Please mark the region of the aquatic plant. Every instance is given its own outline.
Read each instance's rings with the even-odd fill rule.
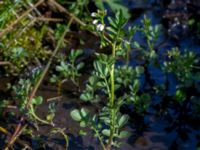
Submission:
[[[96,13],[92,13],[92,17],[96,18],[93,22],[95,28],[93,28],[101,38],[101,47],[111,47],[111,54],[102,54],[96,53],[96,59],[93,64],[94,68],[92,74],[93,75],[89,77],[88,84],[86,84],[86,90],[84,90],[80,97],[84,101],[96,102],[100,101],[106,97],[106,106],[103,107],[99,114],[95,115],[92,117],[86,109],[82,109],[80,110],[76,109],[71,112],[71,115],[73,119],[79,122],[81,127],[90,127],[95,133],[104,149],[110,149],[114,146],[119,146],[120,144],[117,139],[123,138],[129,136],[128,132],[121,129],[127,122],[129,117],[125,113],[124,115],[120,113],[120,107],[128,101],[125,97],[135,97],[139,89],[138,85],[133,95],[130,95],[133,91],[130,90],[130,93],[126,92],[121,93],[122,95],[118,96],[116,92],[125,88],[129,89],[129,85],[136,81],[139,83],[139,80],[135,80],[143,73],[143,68],[138,66],[139,67],[134,68],[126,66],[119,66],[117,67],[116,63],[118,60],[120,55],[121,54],[117,53],[124,50],[124,45],[129,43],[132,39],[130,35],[126,35],[125,29],[124,28],[126,24],[127,20],[124,16],[120,10],[115,16],[115,18],[108,17],[109,25],[105,24],[104,20],[107,13],[103,11],[99,11]],[[139,108],[139,99],[131,101]],[[126,36],[129,36],[130,41],[126,41]],[[135,28],[128,28],[133,30],[132,34],[134,34]],[[142,108],[146,110],[148,105],[146,105]],[[149,98],[143,96],[145,100],[148,100]],[[141,102],[140,106],[147,101]]]

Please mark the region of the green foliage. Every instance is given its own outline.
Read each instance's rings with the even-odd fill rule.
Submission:
[[[152,42],[157,40],[159,35],[159,30],[160,26],[159,25],[155,25],[155,26],[154,28],[151,24],[151,20],[145,16],[144,17],[144,18],[141,22],[143,26],[142,25],[141,31],[146,39],[148,40],[146,41]]]
[[[108,5],[111,9],[112,11],[116,13],[117,12],[121,10],[124,17],[125,16],[127,18],[131,17],[130,16],[129,11],[127,7],[123,6],[122,2],[119,0],[111,0],[107,1],[101,0],[96,0],[94,1],[97,7],[102,10],[105,10],[105,5]]]
[[[115,69],[116,79],[116,84],[120,86],[122,88],[128,88],[130,84],[132,84],[133,81],[136,81],[140,82],[137,80],[135,80],[139,78],[144,71],[144,68],[142,66],[138,66],[134,68],[130,66],[124,65],[126,66],[120,66]]]
[[[12,86],[12,88],[15,94],[15,98],[14,100],[19,104],[18,106],[20,111],[23,115],[27,115],[30,121],[38,121],[42,123],[47,124],[53,125],[53,123],[42,119],[37,116],[35,111],[36,107],[37,106],[42,104],[43,100],[44,99],[40,96],[33,97],[30,104],[28,104],[29,99],[29,95],[38,78],[40,75],[40,69],[39,71],[33,72],[30,79],[20,79],[16,85]]]
[[[43,100],[44,99],[40,96],[36,96],[38,97],[33,98],[31,102],[32,102],[32,105],[38,105],[42,104]]]
[[[111,57],[106,56],[108,55],[102,54],[97,54],[97,60],[94,61],[94,71],[92,72],[92,76],[90,77],[86,86],[86,88],[83,92],[80,97],[82,100],[87,101],[98,102],[100,97],[94,93],[98,90],[104,92],[105,94],[109,94],[110,91],[109,86],[109,70],[110,70],[113,63],[114,63],[114,59]]]
[[[3,3],[0,4],[0,28],[4,28],[5,27],[7,23],[16,18],[15,15],[17,14],[16,11],[23,2],[19,0],[14,2],[12,2],[9,0],[4,0]]]
[[[152,26],[151,24],[151,20],[145,16],[144,16],[143,20],[141,22],[142,26],[137,29],[139,31],[143,34],[143,36],[146,41],[146,47],[145,47],[141,45],[140,45],[136,40],[133,44],[135,48],[139,50],[143,53],[145,57],[144,59],[145,59],[150,62],[151,61],[156,59],[157,57],[157,55],[154,48],[154,43],[158,40],[160,29],[161,31],[161,26],[159,25]]]
[[[98,121],[96,116],[95,114],[92,118],[87,110],[83,108],[80,110],[76,109],[72,111],[71,112],[71,116],[74,120],[79,122],[82,128],[89,127],[94,131],[95,135],[96,136],[97,136],[102,144],[102,145],[104,148],[107,143],[108,145],[108,139],[111,135],[111,131],[109,128],[105,129],[101,127],[103,127],[102,124],[109,126],[110,122],[110,116],[109,118],[110,109],[106,107],[105,106],[100,114],[100,117]],[[126,131],[122,131],[118,129],[122,128],[128,122],[128,118],[130,118],[126,115],[121,115],[118,111],[115,120],[115,122],[116,132],[114,133],[114,137],[117,138],[124,138],[129,136],[130,134]],[[117,146],[117,143],[116,144]]]
[[[24,26],[18,29],[18,31],[14,31],[9,34],[4,36],[1,41],[2,47],[2,52],[1,59],[8,61],[14,65],[10,68],[6,68],[8,73],[12,73],[12,74],[16,73],[19,74],[24,68],[30,64],[34,63],[38,63],[39,60],[44,60],[49,57],[47,51],[46,53],[46,48],[43,48],[42,41],[44,36],[47,31],[47,27],[45,25],[38,29],[37,29],[33,27],[24,27]],[[20,36],[20,37],[17,36],[21,35]]]
[[[19,108],[22,113],[25,110],[28,99],[28,97],[26,96],[28,96],[32,86],[31,81],[29,79],[25,80],[24,79],[20,79],[17,85],[16,85],[12,87],[14,92],[15,94],[16,92],[15,100],[18,101],[19,101]]]
[[[54,74],[51,78],[50,81],[53,83],[65,80],[65,79],[70,80],[72,80],[75,85],[79,85],[78,84],[77,78],[82,74],[79,73],[82,68],[84,67],[84,63],[82,62],[78,63],[76,62],[78,57],[81,55],[82,55],[83,51],[81,50],[71,50],[69,56],[67,60],[64,60],[59,63],[61,64],[56,66],[56,70],[58,73],[58,75]]]
[[[89,4],[89,0],[80,0],[70,1],[62,0],[58,0],[58,2],[62,4],[67,7],[67,8],[70,12],[71,13],[76,16],[80,18],[84,18],[83,19],[87,18],[87,17],[89,13],[88,4]]]
[[[80,96],[80,99],[84,101],[97,102],[98,102],[100,98],[99,97],[99,96],[95,94],[95,92],[98,88],[97,84],[98,82],[98,77],[94,76],[90,76],[92,77],[89,77],[88,82],[86,85],[86,88],[85,89]]]
[[[130,92],[129,95],[126,95],[125,99],[128,105],[129,104],[134,104],[134,108],[135,112],[137,112],[139,114],[144,114],[147,110],[149,107],[151,102],[151,98],[149,94],[145,93],[143,93],[140,95],[136,94],[139,92],[140,86],[140,81],[137,79],[135,79],[133,83],[134,84],[129,85]]]
[[[174,73],[179,81],[182,83],[191,82],[197,78],[198,74],[192,71],[195,69],[195,65],[198,61],[194,53],[190,51],[184,51],[184,53],[181,53],[178,48],[173,48],[172,50],[168,51],[168,55],[169,61],[165,61],[164,64],[164,68],[163,68],[166,72],[170,73]]]
[[[119,111],[120,107],[124,104],[128,103],[133,103],[137,108],[137,112],[141,113],[145,112],[148,108],[150,100],[150,95],[144,94],[137,96],[140,87],[139,84],[140,84],[139,77],[144,72],[144,68],[140,66],[134,68],[127,65],[121,66],[116,67],[115,63],[117,62],[119,58],[125,54],[124,58],[128,60],[129,55],[131,47],[129,42],[132,42],[132,37],[136,31],[137,27],[129,27],[129,32],[127,33],[124,28],[125,28],[127,21],[122,12],[122,11],[117,12],[114,18],[108,17],[109,24],[106,26],[104,22],[106,13],[105,11],[99,11],[96,13],[92,13],[92,15],[95,19],[93,22],[94,26],[94,30],[101,38],[101,47],[107,47],[107,46],[112,48],[112,52],[110,55],[106,54],[96,54],[96,58],[93,65],[94,69],[86,84],[86,88],[80,96],[80,99],[87,102],[98,102],[105,98],[107,99],[108,103],[102,109],[98,115],[90,116],[88,112],[83,109],[80,110],[76,109],[71,112],[71,115],[74,120],[79,122],[81,127],[90,127],[96,134],[104,150],[108,147],[112,146],[117,147],[120,145],[119,139],[126,137],[129,135],[127,131],[122,131],[122,129],[128,121],[128,115],[122,115]],[[124,93],[118,96],[114,93],[119,89],[128,89]]]

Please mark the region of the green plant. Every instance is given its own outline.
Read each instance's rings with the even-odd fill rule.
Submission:
[[[122,115],[119,110],[122,105],[128,102],[124,97],[125,97],[131,93],[125,92],[121,95],[116,95],[117,90],[130,87],[128,85],[138,78],[143,72],[143,68],[138,66],[139,67],[134,68],[126,66],[116,66],[116,62],[126,49],[125,44],[129,44],[132,40],[133,35],[135,32],[135,28],[128,28],[132,31],[132,35],[126,33],[124,28],[126,24],[127,20],[123,15],[124,14],[120,11],[117,13],[114,19],[109,17],[108,16],[109,25],[106,25],[104,21],[107,12],[98,11],[97,13],[92,13],[92,15],[95,19],[93,22],[94,26],[93,28],[101,38],[101,47],[110,47],[112,50],[110,55],[96,53],[96,59],[93,64],[94,70],[89,78],[86,88],[83,92],[80,97],[83,101],[97,102],[105,98],[107,99],[107,104],[102,109],[98,115],[91,116],[85,108],[80,110],[76,109],[71,112],[71,115],[73,119],[79,122],[81,127],[89,126],[95,133],[95,135],[99,140],[104,150],[112,149],[110,148],[121,145],[117,139],[123,138],[129,135],[127,131],[122,131],[122,127],[127,123],[128,119],[128,115]],[[127,36],[129,41],[125,40]],[[127,78],[131,78],[124,81],[122,81]],[[140,104],[135,102],[138,106]],[[127,50],[125,53],[127,54]]]
[[[33,86],[36,82],[40,74],[40,70],[37,70],[35,73],[34,71],[30,79],[20,79],[18,83],[12,87],[15,94],[15,100],[18,104],[19,102],[19,108],[20,112],[24,115],[27,115],[29,119],[36,122],[37,121],[38,121],[45,124],[53,125],[53,123],[40,118],[40,117],[37,116],[36,111],[36,106],[42,104],[43,100],[44,99],[40,96],[38,96],[34,97],[28,107],[27,106],[29,98],[29,94]]]
[[[58,75],[54,74],[51,78],[50,81],[53,83],[62,83],[66,81],[67,80],[71,80],[74,84],[78,86],[78,84],[79,84],[77,80],[80,75],[80,70],[84,67],[84,63],[82,62],[77,63],[76,61],[77,59],[83,52],[82,50],[71,50],[69,56],[67,60],[62,60],[59,65],[56,66],[56,70],[58,73]]]
[[[106,146],[112,133],[111,132],[109,129],[104,129],[102,125],[110,126],[110,108],[106,107],[105,106],[102,110],[101,114],[100,112],[99,120],[98,117],[96,115],[92,116],[89,114],[88,110],[87,110],[83,108],[80,110],[76,109],[71,112],[71,115],[74,120],[79,122],[82,128],[89,127],[93,130],[94,134],[94,136],[98,138],[103,149],[108,149],[110,148]],[[120,129],[128,122],[128,118],[130,118],[126,115],[122,115],[122,114],[118,112],[120,111],[115,109],[115,112],[113,113],[117,113],[114,118],[115,122],[114,129],[115,127],[115,132],[112,136],[116,139],[116,138],[119,139],[129,136],[129,133]],[[113,141],[112,146],[119,147],[120,145],[120,143],[115,141]]]
[[[123,5],[121,0],[111,0],[107,1],[101,0],[96,0],[94,1],[97,7],[102,10],[105,10],[105,5],[108,5],[111,9],[112,11],[116,13],[116,12],[121,10],[123,14],[123,16],[126,16],[124,17],[129,18],[130,16],[128,8],[124,6]]]
[[[139,50],[141,50],[145,57],[146,61],[150,61],[149,62],[152,60],[156,60],[154,59],[157,58],[157,54],[154,48],[154,43],[158,40],[159,34],[161,27],[162,26],[158,25],[152,26],[151,21],[147,16],[146,18],[146,14],[141,22],[142,26],[138,27],[138,31],[140,31],[144,37],[146,41],[146,46],[143,46],[139,43],[135,41],[134,43],[134,47]]]
[[[164,66],[163,68],[167,73],[171,73],[175,74],[176,77],[181,83],[192,82],[196,79],[198,79],[198,73],[195,73],[194,70],[199,68],[197,67],[196,69],[195,64],[199,63],[198,62],[198,59],[196,59],[195,53],[185,50],[182,54],[178,48],[173,48],[169,51],[168,52],[168,56],[169,60],[164,62]]]
[[[128,88],[130,84],[132,84],[134,80],[134,83],[136,79],[139,83],[139,79],[141,75],[142,73],[143,75],[144,69],[142,66],[137,66],[134,68],[130,66],[126,65],[122,66],[120,66],[116,67],[115,71],[116,79],[116,84],[122,88]]]
[[[182,103],[186,100],[188,99],[187,95],[186,93],[187,89],[194,88],[192,87],[196,84],[194,83],[199,80],[199,71],[198,73],[199,68],[197,65],[199,61],[197,58],[197,56],[194,52],[185,50],[182,52],[177,48],[172,48],[171,50],[167,52],[168,60],[165,61],[162,68],[166,73],[174,75],[177,81],[177,84],[175,93],[174,98],[177,102]]]
[[[53,124],[53,120],[55,116],[56,109],[55,108],[55,103],[50,103],[48,107],[49,109],[47,117],[46,115],[46,120],[50,122],[52,123],[50,124]]]
[[[14,18],[15,18],[16,13],[17,15],[16,11],[19,7],[20,6],[22,5],[21,1],[18,1],[14,2],[14,3],[9,0],[4,0],[6,1],[2,1],[4,2],[0,4],[0,28],[4,28],[7,23],[8,22],[9,22]]]

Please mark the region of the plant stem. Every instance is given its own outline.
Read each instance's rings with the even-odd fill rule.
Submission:
[[[111,67],[110,74],[111,86],[111,90],[110,105],[110,122],[111,120],[110,125],[110,135],[107,147],[108,150],[111,148],[113,142],[113,138],[115,131],[114,119],[115,119],[114,105],[115,95],[115,81],[114,83],[115,77],[114,71],[115,69],[115,63],[113,63]],[[116,42],[114,42],[112,46],[112,57],[115,58],[116,44]]]
[[[148,48],[149,46],[150,51],[154,51],[153,46],[150,41],[151,40],[147,40]]]
[[[110,92],[111,94],[109,84],[105,76],[104,79],[103,77],[105,84],[106,82],[106,86],[108,93],[109,98],[110,100],[111,96]]]
[[[113,63],[111,67],[110,73],[111,85],[111,94],[110,103],[111,107],[114,106],[115,91],[115,84],[114,80],[115,76],[114,77],[115,64]],[[112,57],[115,58],[116,44],[116,42],[114,42],[114,44],[112,46]]]
[[[30,113],[35,119],[44,124],[55,126],[53,124],[49,122],[38,117],[35,113],[33,106],[31,104],[30,109]]]
[[[92,128],[96,134],[98,138],[103,149],[103,150],[107,150],[107,149],[104,144],[103,141],[103,140],[98,131],[95,127],[92,127]]]

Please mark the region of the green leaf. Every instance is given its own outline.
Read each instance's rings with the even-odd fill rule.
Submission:
[[[126,131],[121,131],[118,137],[121,138],[126,138],[130,136],[130,132]]]
[[[52,121],[55,116],[55,114],[53,113],[49,113],[51,114],[48,114],[46,118],[48,121]]]
[[[95,4],[99,9],[103,10],[104,8],[103,1],[101,0],[94,0]]]
[[[134,48],[141,49],[141,47],[138,42],[134,41],[133,44]]]
[[[130,16],[128,8],[124,6],[121,4],[120,5],[120,1],[116,0],[108,0],[110,1],[106,1],[112,10],[112,11],[117,12],[118,11],[122,11],[123,16],[127,18],[130,18]]]
[[[84,63],[82,62],[78,64],[76,68],[78,69],[76,70],[79,70],[83,68],[84,67]]]
[[[76,121],[81,121],[82,118],[78,109],[76,109],[72,111],[71,112],[70,114],[72,118],[73,119]]]
[[[82,130],[80,130],[79,133],[79,135],[83,136],[87,135],[87,132]]]
[[[135,68],[137,75],[138,75],[142,74],[144,71],[144,67],[140,66],[138,66]]]
[[[136,93],[139,89],[140,85],[140,81],[137,79],[135,80],[134,81],[133,88],[133,92]]]
[[[80,123],[80,127],[85,128],[86,126],[86,122],[85,121],[81,121]]]
[[[42,104],[43,100],[44,99],[40,96],[38,96],[32,99],[32,104],[37,105],[38,105]]]
[[[110,136],[110,130],[108,129],[103,129],[102,132],[102,134],[108,137]]]
[[[88,114],[87,110],[83,108],[82,107],[80,113],[81,111],[81,116],[85,118]]]
[[[129,118],[128,115],[122,115],[118,122],[118,124],[119,128],[123,127],[128,121]]]
[[[178,89],[176,92],[175,96],[177,101],[182,102],[186,99],[186,95],[185,94],[182,90]]]
[[[107,67],[106,68],[106,64],[104,64],[99,61],[95,61],[94,64],[94,66],[95,70],[99,73],[97,75],[102,78],[106,77],[107,76],[109,71]]]
[[[80,99],[87,102],[87,101],[91,101],[93,99],[93,95],[90,93],[83,93],[80,95]]]
[[[53,75],[50,79],[51,84],[52,83],[56,83],[58,81],[58,77],[55,75]]]
[[[103,82],[97,82],[97,86],[103,88],[101,87],[106,87],[106,83],[102,81]]]

